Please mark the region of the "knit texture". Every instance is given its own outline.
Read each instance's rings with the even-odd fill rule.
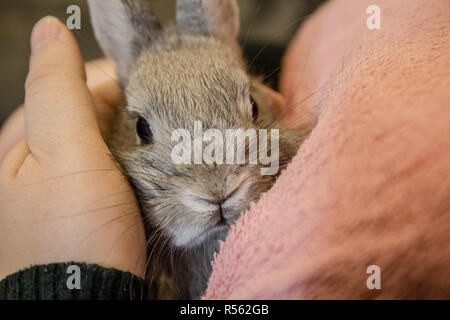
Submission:
[[[285,60],[282,91],[296,111],[286,123],[297,123],[306,108],[318,124],[290,165],[282,174],[272,189],[237,222],[217,256],[205,299],[426,299],[450,299],[450,89],[450,0],[331,0],[315,13],[301,29]],[[381,30],[369,30],[366,24],[368,7],[375,4],[381,8]],[[377,265],[381,270],[381,290],[369,290],[367,267]]]
[[[148,291],[145,284],[144,280],[137,277],[130,273],[117,270],[104,268],[97,265],[90,265],[79,263],[58,263],[56,264],[34,266],[11,275],[0,282],[0,300],[140,300],[145,299]],[[80,279],[81,289],[68,289],[67,282],[72,273],[68,272],[68,266],[75,265],[80,268]]]

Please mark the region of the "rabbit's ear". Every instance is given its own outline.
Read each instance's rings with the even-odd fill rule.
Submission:
[[[148,1],[138,0],[88,0],[95,34],[105,54],[115,60],[118,70],[121,83],[125,84],[127,80],[127,76],[130,68],[142,49],[151,45],[157,35],[161,31],[161,26],[149,8]]]
[[[237,4],[236,0],[177,0],[177,6],[176,10],[177,24],[180,31],[187,34],[212,36],[228,42],[236,41],[238,36],[240,24],[239,8]]]

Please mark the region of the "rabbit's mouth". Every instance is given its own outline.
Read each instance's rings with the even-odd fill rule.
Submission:
[[[211,227],[231,226],[249,205],[245,205],[246,188],[244,187],[245,180],[244,180],[223,198],[215,197],[217,198],[204,198],[196,196],[190,196],[195,203],[193,206],[198,211],[204,211],[210,218],[210,223],[207,225]]]
[[[248,199],[249,189],[251,185],[250,179],[243,179],[226,192],[224,197],[204,196],[195,195],[191,192],[186,191],[179,199],[191,218],[185,217],[183,228],[178,230],[172,230],[176,246],[183,247],[193,247],[204,244],[207,240],[215,240],[221,237],[222,234],[226,234],[230,228],[244,213],[250,206],[250,200]]]

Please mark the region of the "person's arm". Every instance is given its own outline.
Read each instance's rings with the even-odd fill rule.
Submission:
[[[143,225],[134,193],[132,189],[114,161],[103,137],[108,134],[108,117],[121,100],[121,93],[108,62],[104,61],[93,62],[85,68],[78,46],[73,36],[65,26],[52,17],[40,21],[32,31],[30,69],[25,88],[26,92],[24,107],[19,108],[3,127],[0,134],[0,299],[118,299],[141,298],[145,287],[143,279],[146,261],[146,243]],[[72,288],[66,284],[73,272],[67,274],[69,260],[80,267],[79,277],[81,289]]]
[[[131,273],[115,269],[102,267],[98,265],[89,265],[82,263],[69,262],[63,263],[33,266],[17,272],[8,276],[0,282],[0,300],[141,300],[146,299],[149,292],[146,282],[142,279]],[[75,278],[79,276],[79,280]]]

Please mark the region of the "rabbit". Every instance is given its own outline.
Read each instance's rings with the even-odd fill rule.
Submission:
[[[150,289],[149,299],[199,299],[206,289],[214,257],[232,225],[265,192],[269,190],[310,132],[308,125],[293,129],[285,128],[280,121],[281,115],[260,79],[249,74],[238,40],[239,26],[239,9],[235,0],[178,0],[176,6],[176,21],[170,25],[162,26],[151,11],[148,0],[88,0],[95,34],[105,54],[114,60],[117,66],[119,81],[124,92],[126,104],[117,111],[111,136],[107,139],[112,153],[135,190],[146,227],[148,242],[148,278]],[[193,133],[195,121],[200,121],[205,129],[214,129],[224,133],[228,129],[276,129],[279,133],[279,171],[272,175],[261,175],[262,164],[226,164],[222,163],[174,164],[171,153],[177,142],[173,140],[173,132],[181,127]]]

